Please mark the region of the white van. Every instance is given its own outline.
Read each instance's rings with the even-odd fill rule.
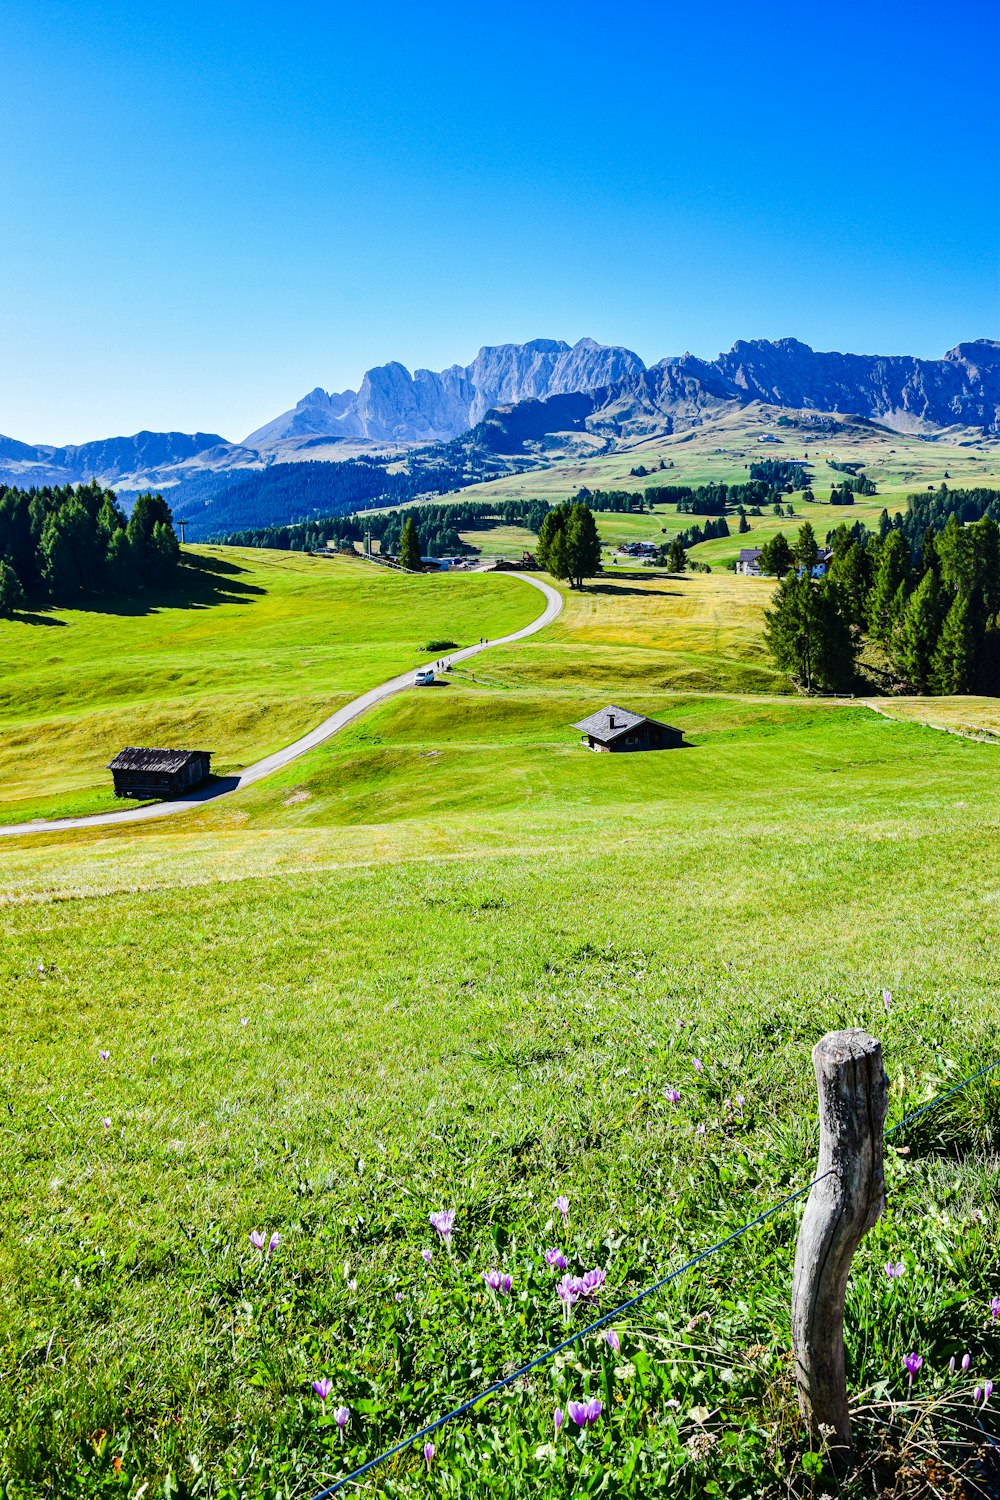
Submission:
[[[418,687],[433,685],[435,681],[435,672],[434,668],[429,667],[416,670],[414,685]]]

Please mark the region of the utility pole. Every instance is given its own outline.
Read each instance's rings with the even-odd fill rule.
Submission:
[[[366,529],[365,538],[365,553],[366,557],[370,558],[372,554],[372,539],[370,529]]]
[[[180,539],[182,547],[185,543],[185,536],[186,520],[182,519],[178,519],[177,524],[181,533]]]

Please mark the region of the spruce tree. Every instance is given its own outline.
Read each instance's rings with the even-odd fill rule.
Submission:
[[[25,602],[25,595],[17,575],[12,566],[6,561],[0,558],[0,616],[10,618],[15,611],[23,607]]]
[[[674,537],[670,543],[667,554],[666,565],[669,572],[674,573],[681,573],[686,569],[688,560],[686,551],[680,537]]]
[[[806,572],[800,575],[792,573],[784,578],[776,591],[773,608],[765,614],[765,640],[777,665],[791,674],[811,693],[816,686],[834,689],[848,684],[853,673],[854,647],[848,622],[842,611],[837,586],[831,578],[815,581]]]
[[[750,532],[751,528],[749,522],[745,513],[741,512],[739,519],[738,530],[739,534],[746,534]]]
[[[763,544],[759,560],[760,573],[782,577],[788,572],[792,562],[792,551],[783,533],[779,532]]]
[[[879,551],[873,585],[867,601],[867,615],[871,636],[884,645],[888,645],[905,599],[910,565],[909,548],[903,533],[891,529]]]
[[[941,631],[944,600],[939,582],[933,569],[928,567],[920,583],[909,598],[895,636],[892,656],[895,665],[905,680],[919,692],[926,691],[931,675],[932,664]]]
[[[807,572],[817,563],[819,550],[813,527],[809,521],[805,521],[799,530],[798,536],[793,551],[794,558],[799,567],[805,568]]]
[[[975,666],[975,631],[969,599],[960,593],[955,598],[946,616],[932,661],[930,680],[933,691],[947,695],[972,691]]]
[[[570,509],[565,528],[565,558],[568,576],[572,584],[582,588],[584,579],[599,573],[601,566],[601,544],[592,512],[586,504],[576,503]]]
[[[408,571],[419,571],[421,566],[421,550],[419,536],[412,516],[407,516],[401,529],[399,551],[399,559],[402,567]]]

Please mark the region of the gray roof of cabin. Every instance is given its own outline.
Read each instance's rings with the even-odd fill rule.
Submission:
[[[753,561],[759,559],[762,549],[758,547],[741,548],[739,555],[738,561],[742,562]]]
[[[116,755],[107,768],[112,770],[169,773],[179,771],[197,757],[210,757],[211,752],[206,751],[126,747]]]
[[[614,705],[610,705],[577,723],[573,727],[606,743],[644,723],[652,723],[666,729],[671,727],[649,718],[623,709]]]

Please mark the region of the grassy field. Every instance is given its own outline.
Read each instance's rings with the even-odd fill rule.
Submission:
[[[573,1273],[599,1265],[608,1275],[594,1306],[605,1311],[808,1179],[817,1148],[809,1048],[827,1028],[859,1024],[884,1039],[893,1119],[995,1056],[999,750],[918,723],[925,706],[817,703],[786,694],[759,651],[765,584],[717,576],[667,580],[640,576],[589,586],[546,633],[476,662],[441,690],[396,698],[284,772],[219,805],[162,825],[11,840],[0,864],[5,1209],[0,1245],[0,1476],[6,1496],[304,1497],[562,1337],[566,1325],[544,1249],[561,1248]],[[429,1467],[419,1448],[395,1459],[361,1488],[383,1496],[820,1495],[834,1492],[802,1438],[788,1351],[788,1302],[797,1211],[791,1208],[614,1323],[621,1351],[592,1336],[438,1435]],[[973,1464],[954,1439],[985,1431],[970,1390],[1000,1368],[995,1321],[1000,1089],[988,1078],[917,1122],[888,1157],[888,1212],[860,1250],[849,1294],[848,1357],[865,1477],[842,1494],[940,1495],[949,1463]],[[637,757],[588,755],[571,723],[608,700],[653,713],[684,730],[685,749]],[[586,1394],[605,1403],[592,1431],[554,1433],[553,1409]],[[452,1250],[438,1241],[427,1215],[456,1209]],[[513,1277],[510,1294],[491,1295],[480,1276],[493,1266]],[[926,1361],[911,1395],[901,1360],[913,1349]],[[251,1246],[250,1231],[281,1236],[271,1255]],[[948,704],[975,723],[989,703]],[[947,1373],[965,1350],[973,1361],[968,1378]],[[311,1386],[323,1376],[333,1384],[324,1410]]]
[[[261,551],[203,547],[188,550],[179,588],[159,598],[118,607],[106,600],[71,610],[51,610],[0,624],[0,822],[100,811],[116,805],[105,766],[125,744],[208,748],[214,752],[213,769],[224,775],[240,769],[304,733],[347,699],[421,660],[427,640],[447,638],[465,645],[487,631],[498,636],[527,623],[540,612],[538,594],[516,579],[485,576],[461,579],[379,572],[375,581],[368,563]]]

